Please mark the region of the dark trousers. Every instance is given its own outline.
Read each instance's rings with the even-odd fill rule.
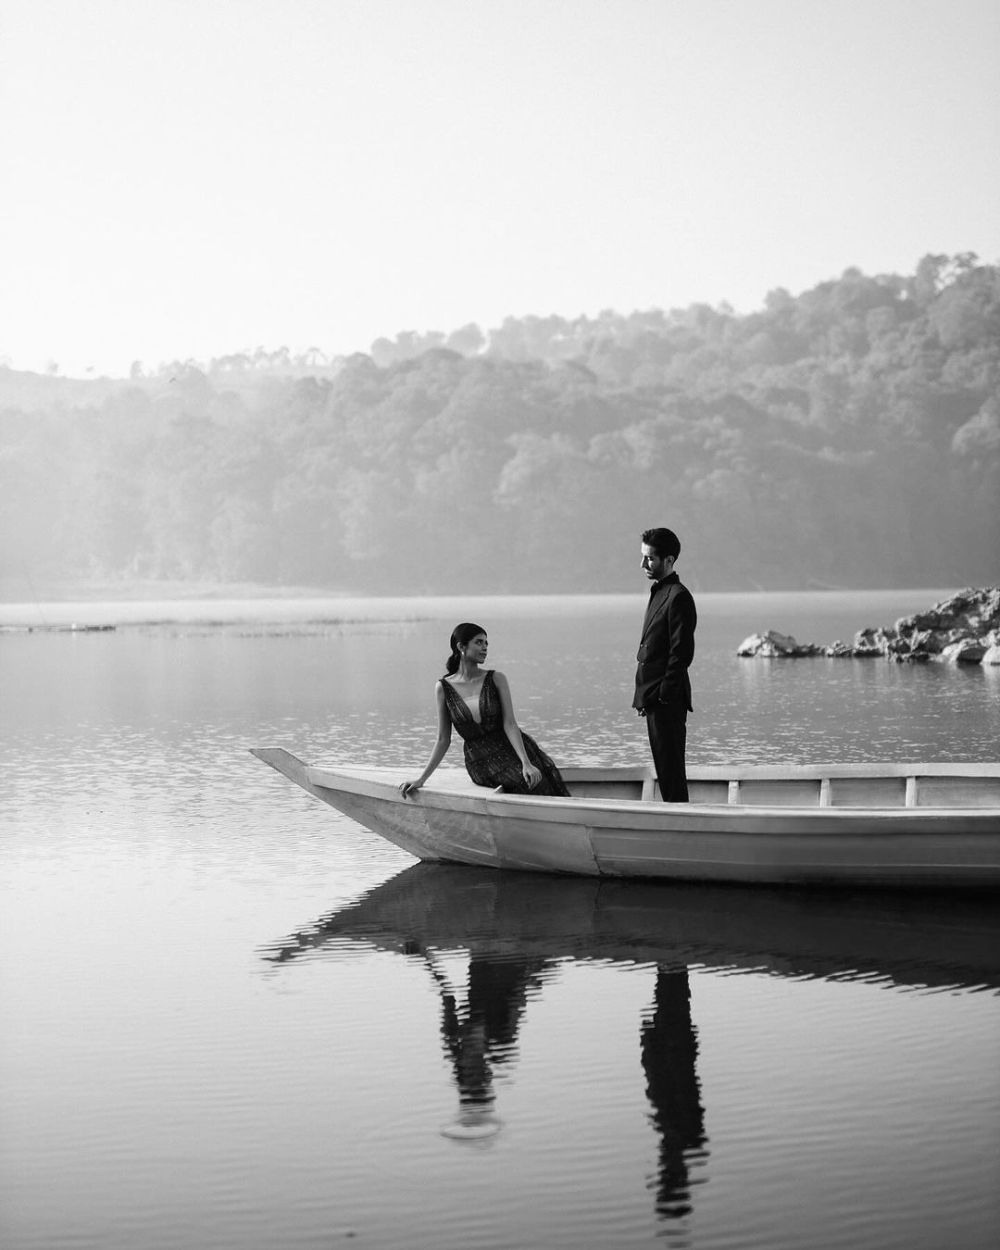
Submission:
[[[652,756],[662,799],[666,802],[688,802],[688,790],[685,765],[686,733],[686,712],[653,705],[647,709],[645,718]]]

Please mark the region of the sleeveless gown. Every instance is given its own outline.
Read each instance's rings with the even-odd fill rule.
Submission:
[[[523,729],[521,735],[528,758],[542,773],[539,783],[529,790],[522,775],[520,762],[503,728],[501,702],[493,677],[493,670],[488,670],[484,677],[479,698],[479,724],[474,720],[471,710],[449,681],[442,679],[447,709],[454,727],[463,739],[466,769],[474,783],[494,788],[501,787],[505,792],[570,797],[556,764]]]

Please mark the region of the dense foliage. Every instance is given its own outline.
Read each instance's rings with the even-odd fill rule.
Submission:
[[[1000,564],[1000,270],[968,255],[924,257],[911,276],[867,276],[853,269],[796,297],[778,289],[750,316],[705,306],[588,318],[508,318],[499,328],[376,340],[371,353],[329,362],[316,351],[296,360],[285,350],[173,364],[149,375],[136,365],[129,379],[79,381],[0,370],[0,577],[9,585],[29,572],[40,578],[190,578],[343,588],[376,593],[635,589],[640,531],[649,525],[670,524],[683,538],[682,573],[696,587],[943,586],[996,582]]]

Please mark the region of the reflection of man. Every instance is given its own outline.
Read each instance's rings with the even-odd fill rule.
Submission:
[[[688,802],[685,760],[687,713],[693,710],[688,669],[694,656],[694,637],[697,615],[693,597],[674,571],[674,564],[680,553],[680,543],[675,533],[668,528],[653,528],[642,533],[642,568],[652,585],[637,656],[637,667],[633,705],[646,720],[648,736],[662,799],[667,802]]]
[[[660,1136],[660,1154],[656,1207],[662,1217],[676,1218],[687,1214],[691,1211],[689,1171],[689,1161],[705,1155],[706,1137],[696,1067],[698,1050],[696,1033],[691,1016],[689,979],[687,969],[674,971],[658,968],[653,1013],[641,1031],[641,1055],[647,1081],[647,1093],[653,1109],[652,1120]]]

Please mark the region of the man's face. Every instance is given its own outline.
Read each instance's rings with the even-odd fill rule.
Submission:
[[[669,575],[673,567],[674,557],[661,558],[653,548],[647,544],[641,544],[641,566],[649,582],[656,582]]]

